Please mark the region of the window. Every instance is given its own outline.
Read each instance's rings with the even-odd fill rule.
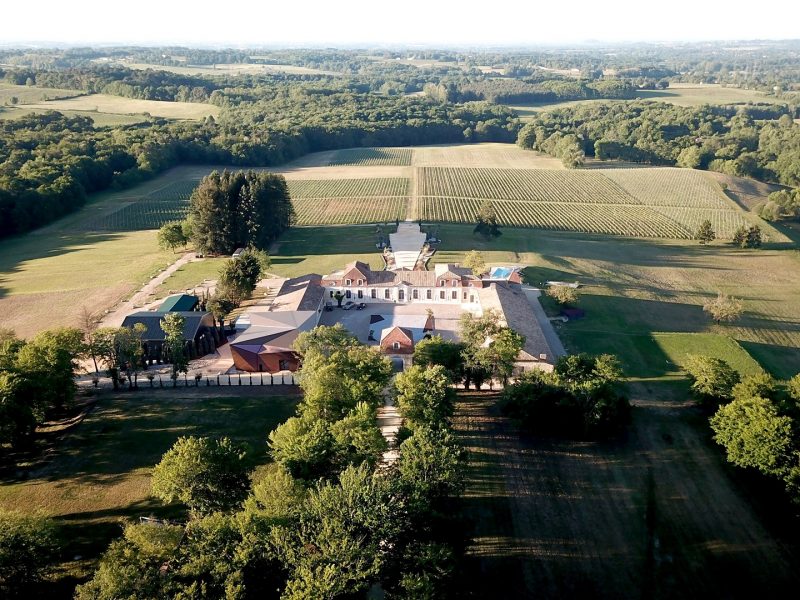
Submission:
[[[426,292],[426,299],[431,300],[432,298],[432,291],[431,289],[427,289]]]
[[[457,300],[458,298],[458,292],[454,290],[453,292],[452,290],[452,294],[451,296],[453,300]]]
[[[467,293],[465,290],[463,293],[463,300],[467,301]]]
[[[371,296],[371,298],[376,299],[377,297],[377,290],[373,288],[373,289],[370,290]]]
[[[389,288],[386,288],[384,292],[384,298],[386,299],[390,299],[390,296],[391,292]]]
[[[440,296],[439,296],[441,300],[444,300],[445,298],[445,291],[443,290],[441,291],[440,292]]]
[[[400,300],[404,300],[405,298],[405,292],[403,289],[399,289],[398,292],[398,299]]]
[[[452,283],[452,287],[457,287],[458,285],[458,280],[453,280]]]
[[[334,297],[334,292],[335,291],[331,290],[329,292],[329,297],[332,298]]]
[[[399,350],[400,348],[400,343],[398,342],[393,342],[392,346],[394,350]]]
[[[363,285],[363,281],[362,279],[358,279],[357,281],[357,285],[359,286]]]
[[[415,289],[412,290],[412,298],[415,299],[415,300],[419,298],[419,290],[415,288]]]
[[[350,299],[352,295],[351,291],[350,290],[346,290],[345,294],[346,298]]]
[[[359,289],[357,292],[357,297],[360,299],[364,298],[363,297],[363,290]]]
[[[473,303],[475,302],[475,298],[474,295],[470,295],[470,302]]]
[[[286,360],[279,360],[279,369],[280,371],[289,370],[288,361]]]
[[[440,287],[444,287],[446,285],[446,281],[442,280],[440,282]]]
[[[345,281],[345,285],[350,286],[352,285],[352,280],[350,279],[346,279]]]

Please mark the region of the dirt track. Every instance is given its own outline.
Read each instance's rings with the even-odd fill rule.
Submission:
[[[604,444],[523,439],[507,420],[496,413],[493,397],[470,395],[461,401],[456,426],[472,453],[465,511],[475,524],[474,543],[469,552],[468,572],[473,576],[466,587],[475,598],[692,598],[787,597],[797,591],[797,552],[768,530],[741,488],[730,476],[717,449],[708,443],[694,409],[678,403],[638,401],[628,440]]]

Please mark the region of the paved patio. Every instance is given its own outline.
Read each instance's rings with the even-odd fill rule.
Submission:
[[[414,269],[418,259],[426,240],[426,234],[421,232],[418,224],[411,222],[404,222],[399,224],[397,232],[389,235],[390,240],[390,244],[395,261],[395,269]]]

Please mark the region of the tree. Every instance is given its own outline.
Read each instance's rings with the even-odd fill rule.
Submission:
[[[459,327],[464,346],[462,354],[469,378],[479,385],[486,376],[498,376],[505,380],[510,376],[518,355],[524,344],[524,337],[518,334],[509,328],[501,325],[499,312],[493,310],[489,310],[479,317],[474,317],[471,313],[465,312],[460,319]]]
[[[460,343],[443,339],[440,334],[424,339],[415,345],[413,357],[413,364],[428,367],[436,365],[440,365],[445,368],[448,375],[453,382],[460,380],[463,374],[464,364],[462,353],[464,346]]]
[[[765,398],[773,402],[776,399],[778,394],[777,383],[773,377],[764,371],[758,373],[746,376],[732,388],[732,395],[734,399],[740,399],[756,397]]]
[[[735,231],[731,242],[736,246],[743,248],[759,248],[762,244],[762,233],[760,227],[756,225],[748,227],[742,225]]]
[[[300,481],[296,480],[283,465],[274,463],[267,467],[266,473],[254,483],[251,494],[246,500],[244,505],[246,514],[278,521],[285,521],[294,519],[299,516],[303,504],[307,495],[307,491]]]
[[[702,222],[695,235],[695,239],[699,241],[701,245],[707,244],[713,241],[716,237],[715,233],[712,227],[712,224],[710,220],[707,219]]]
[[[464,255],[463,266],[470,269],[475,276],[478,277],[485,273],[486,269],[486,265],[483,257],[481,253],[475,250],[471,250]]]
[[[273,459],[289,471],[293,477],[309,480],[315,479],[329,474],[333,468],[334,442],[326,422],[322,420],[305,417],[292,417],[269,433],[269,447]]]
[[[169,312],[164,318],[160,320],[160,325],[165,334],[164,344],[168,360],[171,362],[171,377],[173,381],[173,387],[177,385],[177,380],[180,373],[187,373],[189,363],[188,356],[186,352],[186,342],[184,336],[185,318],[177,312]]]
[[[185,235],[183,222],[179,221],[170,221],[161,226],[158,232],[157,237],[158,243],[161,248],[168,249],[174,252],[175,248],[181,246],[185,247],[188,241]]]
[[[726,362],[717,358],[698,355],[689,355],[683,366],[693,380],[691,387],[692,391],[702,400],[709,402],[722,402],[732,399],[733,389],[740,379],[739,374]]]
[[[432,429],[421,425],[415,429],[413,434],[400,444],[400,455],[397,461],[397,467],[400,485],[405,489],[414,511],[426,512],[445,498],[459,496],[464,484],[464,471],[466,459],[466,453],[452,433],[445,429]]]
[[[566,306],[577,304],[578,299],[578,293],[576,289],[565,285],[549,285],[546,290],[547,296],[552,297],[559,305]]]
[[[800,373],[789,380],[787,384],[787,390],[790,396],[798,405],[800,408]]]
[[[708,313],[716,323],[729,322],[733,322],[739,319],[744,311],[742,301],[719,292],[715,300],[710,301],[703,305],[703,311]]]
[[[414,365],[396,376],[394,384],[397,405],[401,415],[412,430],[421,425],[433,428],[447,426],[453,414],[455,405],[454,391],[451,387],[451,380],[446,369],[439,365],[429,367]]]
[[[134,385],[133,379],[137,373],[143,356],[142,339],[147,327],[144,324],[138,323],[132,328],[120,327],[100,328],[93,333],[92,351],[105,364],[108,376],[112,379],[114,389],[118,389],[120,378],[120,371],[125,371],[128,375],[130,386]]]
[[[496,238],[501,235],[501,231],[499,230],[495,208],[491,201],[487,201],[483,202],[476,217],[477,223],[473,232],[479,234],[486,239]]]
[[[387,448],[387,443],[377,425],[376,411],[374,407],[362,402],[358,404],[343,418],[331,424],[330,429],[334,444],[334,451],[339,468],[342,469],[349,465],[358,465],[365,462],[372,467],[376,465]]]
[[[791,417],[779,415],[776,407],[768,399],[757,397],[745,397],[736,399],[726,405],[721,406],[711,420],[711,427],[714,432],[714,440],[724,447],[729,461],[741,467],[753,467],[765,474],[783,478],[788,474],[793,456],[792,429]]]
[[[9,597],[35,597],[28,586],[42,579],[56,557],[57,546],[53,521],[48,519],[0,509],[0,590]]]
[[[237,258],[228,260],[221,271],[217,288],[219,294],[229,299],[237,306],[250,297],[256,286],[264,270],[269,264],[269,257],[265,252],[247,249]]]
[[[328,358],[335,352],[343,350],[347,348],[361,345],[357,338],[344,327],[340,322],[332,326],[318,326],[308,331],[300,333],[293,344],[293,349],[305,359],[312,360],[317,357]]]
[[[41,387],[41,393],[46,396],[46,400],[55,410],[60,410],[73,399],[76,387],[74,379],[78,366],[77,361],[85,351],[83,331],[75,328],[62,327],[40,332],[19,349],[17,360],[17,368],[29,378],[34,378],[47,383]]]
[[[152,494],[167,503],[179,501],[185,504],[194,512],[201,514],[232,509],[240,505],[246,496],[249,484],[248,469],[244,447],[225,437],[216,440],[193,437],[180,437],[154,469],[152,479]]]
[[[221,330],[224,330],[224,319],[237,307],[234,301],[220,292],[216,292],[215,295],[208,300],[206,307],[213,315]]]

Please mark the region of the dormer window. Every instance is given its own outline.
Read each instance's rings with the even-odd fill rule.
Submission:
[[[352,280],[350,279],[346,279],[345,281],[345,285],[350,286],[352,285]]]
[[[393,342],[393,349],[395,350],[399,350],[400,348],[400,343],[398,342]]]

